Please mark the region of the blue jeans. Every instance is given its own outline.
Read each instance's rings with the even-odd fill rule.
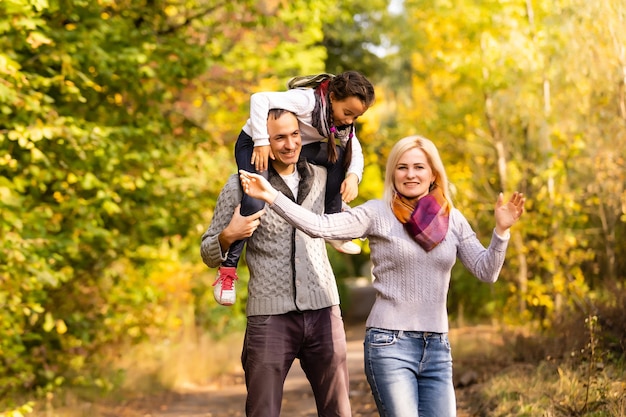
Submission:
[[[456,417],[456,402],[452,376],[452,363],[451,350],[447,334],[426,332],[387,330],[375,328],[368,328],[365,337],[364,348],[365,372],[381,417]]]

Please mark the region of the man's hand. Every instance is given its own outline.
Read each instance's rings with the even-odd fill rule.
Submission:
[[[251,162],[255,167],[256,171],[262,172],[268,169],[268,158],[275,159],[273,154],[269,145],[262,146],[258,146],[254,147]]]
[[[358,178],[356,174],[350,172],[341,185],[340,191],[342,196],[342,200],[347,203],[348,203],[355,199],[358,194]]]
[[[249,216],[242,216],[240,213],[240,204],[235,209],[231,220],[226,228],[219,234],[218,239],[223,252],[227,251],[228,249],[235,241],[244,239],[250,237],[258,227],[260,224],[260,217],[265,213],[265,209]]]

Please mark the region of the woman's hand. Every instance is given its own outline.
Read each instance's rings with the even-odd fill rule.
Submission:
[[[504,198],[502,193],[499,194],[495,208],[496,232],[499,236],[504,236],[510,227],[517,222],[523,213],[525,200],[524,195],[518,192],[514,192],[508,203],[504,204]]]
[[[268,158],[275,159],[273,154],[269,145],[262,146],[258,146],[254,147],[251,162],[255,167],[256,171],[262,172],[268,169]]]
[[[251,197],[259,199],[271,204],[272,204],[277,197],[278,193],[265,178],[257,174],[248,172],[243,170],[239,170],[240,179],[244,192]]]

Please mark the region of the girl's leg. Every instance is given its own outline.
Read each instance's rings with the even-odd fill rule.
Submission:
[[[214,285],[214,297],[219,304],[226,305],[232,305],[236,301],[235,282],[238,279],[236,271],[237,266],[245,245],[246,239],[236,241],[230,246],[225,260],[218,270],[218,275]],[[250,162],[254,146],[252,138],[242,131],[239,136],[235,146],[235,156],[237,163],[239,169],[254,172],[254,167]],[[240,214],[244,216],[248,216],[260,210],[264,207],[265,203],[260,200],[254,199],[243,193],[240,209]],[[263,173],[267,179],[267,171]]]
[[[317,142],[302,146],[301,159],[305,157],[308,162],[325,167],[327,171],[327,175],[325,199],[325,213],[337,213],[342,210],[341,185],[345,177],[345,173],[342,166],[345,154],[345,150],[339,146],[337,147],[338,157],[337,163],[332,164],[327,161],[327,143]],[[357,254],[361,252],[361,248],[357,245],[349,240],[345,241],[337,240],[326,240],[331,246],[340,252],[348,254]]]
[[[341,192],[340,194],[341,186],[345,176],[345,173],[342,166],[345,153],[344,148],[337,146],[338,155],[338,159],[336,163],[332,164],[327,161],[327,143],[316,142],[302,146],[301,158],[306,158],[308,162],[318,165],[323,166],[327,169],[327,178],[325,200],[325,213],[336,213],[341,211],[342,207]]]
[[[252,138],[242,131],[239,136],[235,146],[235,157],[237,164],[239,170],[245,170],[251,172],[256,172],[253,164],[250,162],[253,151],[254,145]],[[255,199],[250,197],[244,193],[241,201],[240,214],[243,216],[248,216],[261,210],[265,204],[262,200]],[[230,267],[237,267],[237,265],[245,244],[245,240],[240,240],[233,243],[230,248],[226,259],[221,266]],[[267,178],[268,174],[266,171],[260,174]]]

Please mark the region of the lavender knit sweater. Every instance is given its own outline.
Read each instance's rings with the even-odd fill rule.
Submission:
[[[469,271],[482,281],[492,283],[496,281],[503,264],[509,236],[502,238],[494,232],[489,247],[485,248],[478,239],[465,217],[456,209],[451,209],[449,230],[444,240],[430,252],[424,251],[409,235],[388,206],[381,200],[372,200],[345,212],[329,215],[317,215],[294,204],[280,192],[275,201],[270,207],[292,224],[312,236],[336,239],[368,237],[370,246],[374,280],[373,285],[377,291],[376,299],[366,323],[366,327],[375,327],[394,330],[425,331],[443,333],[448,332],[448,320],[446,303],[452,268],[458,258]]]

